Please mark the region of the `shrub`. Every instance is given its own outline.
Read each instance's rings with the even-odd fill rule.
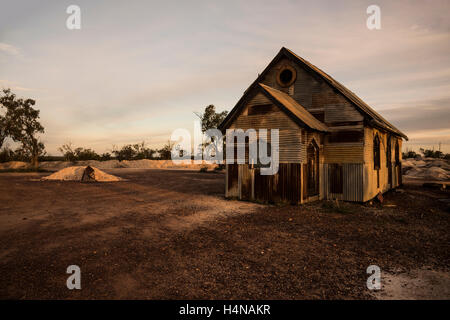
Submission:
[[[111,160],[112,158],[111,154],[109,152],[105,152],[107,153],[103,153],[100,157],[100,160],[103,161]]]
[[[421,148],[420,150],[424,155],[425,157],[436,158],[444,158],[444,154],[440,151],[436,151],[428,149],[425,149]]]
[[[402,156],[404,159],[409,158],[414,158],[418,156],[419,155],[415,152],[411,150],[406,150],[406,152],[404,152],[403,151]]]
[[[14,151],[10,149],[7,147],[6,147],[1,150],[0,151],[0,162],[6,162],[13,161],[14,155]]]

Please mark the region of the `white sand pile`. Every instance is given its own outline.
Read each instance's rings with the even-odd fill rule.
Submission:
[[[19,169],[25,169],[29,167],[29,164],[24,162],[18,161],[9,161],[11,162],[1,163],[0,164],[0,170]]]
[[[152,160],[144,159],[142,160],[126,160],[120,161],[116,160],[100,161],[94,160],[82,161],[78,161],[74,163],[63,161],[48,161],[39,163],[39,168],[47,170],[58,170],[72,166],[89,166],[101,169],[128,168],[147,169],[185,169],[198,170],[203,167],[207,167],[209,171],[218,166],[215,164],[209,164],[204,161],[200,164],[181,164],[179,165],[175,164],[170,160]]]
[[[41,179],[46,180],[52,180],[75,181],[89,181],[108,182],[121,181],[122,179],[116,176],[111,175],[104,172],[94,167],[88,166],[74,166],[65,168]]]
[[[405,176],[412,178],[427,180],[436,180],[445,181],[450,179],[450,175],[449,172],[444,169],[437,167],[424,168],[417,167],[413,167],[405,173]]]
[[[436,181],[446,181],[450,180],[450,165],[448,161],[442,159],[424,158],[422,159],[424,160],[406,159],[402,161],[402,170],[405,177],[416,179]]]

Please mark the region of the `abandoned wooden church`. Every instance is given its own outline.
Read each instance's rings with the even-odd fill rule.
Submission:
[[[269,202],[287,201],[293,203],[303,203],[314,200],[325,199],[365,202],[384,192],[401,184],[401,157],[402,139],[407,137],[348,89],[318,68],[286,48],[282,48],[276,56],[244,93],[242,97],[219,127],[224,133],[226,129],[269,129],[279,129],[279,171],[274,175],[261,175],[260,167],[246,160],[245,164],[226,163],[226,197]]]

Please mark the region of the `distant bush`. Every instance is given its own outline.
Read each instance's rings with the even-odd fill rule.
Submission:
[[[404,159],[409,158],[415,158],[421,155],[419,154],[422,153],[424,157],[432,158],[436,158],[450,160],[450,154],[444,154],[443,152],[436,150],[420,148],[420,152],[420,153],[417,153],[415,151],[409,150],[405,150],[407,151],[402,153],[402,156]]]
[[[27,162],[31,160],[31,155],[27,152],[25,152],[23,148],[19,148],[15,150],[13,150],[8,147],[5,147],[0,150],[0,162],[19,161]]]
[[[121,149],[117,149],[114,147],[112,152],[116,158],[120,161],[125,160],[134,160],[149,159],[153,159],[156,151],[152,149],[145,147],[145,142],[140,143],[136,144],[130,145],[132,144],[124,145]]]
[[[162,149],[157,150],[158,155],[158,159],[163,160],[170,160],[171,158],[171,154],[173,145],[170,141],[165,145],[161,148]]]
[[[418,156],[419,155],[415,152],[411,150],[407,150],[407,151],[402,153],[402,158],[406,159],[407,158],[414,158]]]
[[[437,158],[448,159],[450,158],[450,154],[445,154],[442,152],[438,150],[433,150],[420,148],[420,151],[423,153],[424,157]]]
[[[204,173],[208,171],[208,167],[201,167],[200,170],[200,172]]]
[[[0,162],[5,162],[14,161],[14,151],[10,149],[7,147],[6,147],[0,150]]]
[[[103,161],[107,161],[112,159],[112,157],[110,153],[109,152],[105,152],[107,153],[103,153],[100,157],[100,160]]]
[[[64,161],[64,157],[62,156],[51,156],[45,155],[47,156],[40,156],[39,159],[40,162],[47,161]]]
[[[154,159],[156,151],[152,149],[145,146],[145,142],[140,143],[124,145],[120,149],[114,146],[112,152],[106,152],[101,155],[97,153],[92,149],[88,148],[81,148],[83,147],[74,148],[71,143],[67,143],[63,145],[58,149],[63,155],[64,160],[72,162],[76,161],[93,160],[105,161],[109,160],[116,159],[120,161],[127,160]]]
[[[85,149],[80,147],[80,148],[75,149],[75,156],[76,160],[82,161],[89,160],[100,160],[100,157],[94,150],[90,149]]]
[[[93,160],[99,160],[102,158],[95,151],[91,149],[87,149],[80,147],[73,149],[72,145],[71,143],[67,143],[62,146],[58,149],[63,155],[64,160],[72,162],[76,161]]]

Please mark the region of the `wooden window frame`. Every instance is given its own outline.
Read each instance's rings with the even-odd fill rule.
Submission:
[[[291,86],[295,81],[297,76],[297,72],[296,72],[295,68],[289,65],[283,65],[278,72],[277,75],[276,79],[278,84],[283,88]],[[291,71],[292,75],[292,77],[290,81],[285,83],[286,82],[281,81],[281,73],[286,70],[287,70]]]
[[[374,170],[379,170],[380,168],[381,156],[380,149],[380,139],[377,133],[374,137],[373,142],[373,156]]]

